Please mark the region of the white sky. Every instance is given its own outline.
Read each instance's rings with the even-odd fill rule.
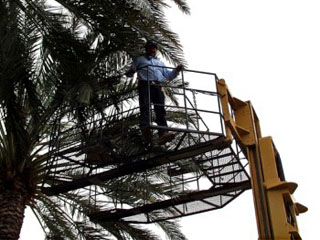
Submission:
[[[180,36],[190,68],[217,73],[219,77],[225,79],[233,95],[243,100],[251,100],[260,120],[263,136],[272,136],[283,162],[286,177],[287,181],[297,182],[299,186],[294,195],[297,201],[309,207],[309,212],[299,215],[298,222],[302,239],[313,240],[318,234],[315,226],[316,214],[320,214],[318,200],[315,195],[316,191],[316,177],[318,173],[320,159],[317,153],[319,128],[319,116],[317,94],[319,87],[317,83],[320,79],[319,67],[320,61],[320,35],[319,31],[320,17],[320,2],[315,0],[270,0],[266,1],[256,0],[188,0],[192,11],[191,16],[184,16],[174,11],[169,11],[169,17],[172,27]],[[184,231],[190,240],[233,239],[257,239],[257,232],[251,190],[247,192],[221,210],[184,218],[181,222]]]
[[[298,220],[301,235],[304,240],[313,240],[318,235],[316,214],[320,213],[319,200],[315,195],[317,190],[316,183],[320,159],[317,153],[319,128],[318,92],[319,88],[317,83],[320,79],[319,65],[320,61],[320,35],[319,31],[320,17],[320,1],[313,0],[188,0],[192,12],[191,16],[182,15],[175,9],[168,11],[168,16],[172,29],[180,35],[190,69],[200,70],[217,73],[219,77],[225,79],[233,95],[243,100],[251,100],[260,120],[263,136],[272,136],[275,144],[281,156],[287,181],[297,182],[299,186],[294,195],[297,201],[309,207],[309,212],[299,215]],[[257,233],[251,191],[247,191],[237,199],[223,209],[185,218],[181,220],[183,231],[190,240],[235,239],[257,239]],[[42,235],[37,236],[40,229],[27,212],[21,236],[22,240],[38,240],[43,239]]]

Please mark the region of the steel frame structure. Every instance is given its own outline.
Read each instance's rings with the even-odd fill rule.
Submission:
[[[43,185],[43,191],[49,195],[63,194],[69,191],[80,191],[96,204],[105,207],[103,211],[91,214],[91,220],[95,222],[104,221],[113,221],[119,219],[134,223],[148,223],[185,216],[221,208],[229,203],[243,192],[251,187],[250,178],[247,172],[247,161],[236,141],[226,141],[224,123],[219,95],[216,86],[218,79],[216,74],[188,70],[183,72],[181,77],[175,85],[166,83],[161,86],[175,96],[178,102],[182,102],[182,106],[169,101],[165,104],[170,125],[166,129],[176,133],[176,138],[164,147],[157,145],[156,132],[158,128],[166,128],[153,124],[153,114],[150,114],[150,128],[153,133],[151,148],[134,148],[136,141],[143,141],[137,122],[127,124],[133,116],[138,114],[138,105],[122,106],[121,112],[113,114],[114,123],[101,115],[94,116],[91,121],[87,121],[85,126],[71,123],[70,119],[61,117],[57,122],[63,122],[64,129],[51,138],[54,151],[47,176],[52,180],[50,185]],[[108,182],[133,177],[138,177],[154,184],[168,188],[168,193],[164,194],[160,202],[153,202],[147,197],[136,203],[129,203],[114,197],[123,194],[129,194],[127,190],[119,188],[106,190],[103,184]],[[185,76],[189,73],[208,77],[214,91],[187,87]],[[74,136],[88,135],[88,131],[94,136],[88,141],[73,142]],[[210,100],[212,108],[199,105],[196,98],[205,98]],[[110,135],[104,134],[116,126],[122,130]],[[176,123],[170,114],[177,115],[184,120]],[[98,151],[105,151],[102,155],[102,161],[96,160]],[[70,171],[77,172],[74,177],[70,177]],[[65,122],[69,122],[70,127],[65,128]],[[164,181],[160,176],[167,176]],[[154,111],[149,104],[150,112]],[[125,144],[127,149],[122,149]]]
[[[48,195],[64,194],[70,191],[79,191],[101,210],[90,213],[90,221],[97,223],[122,220],[132,223],[149,223],[181,217],[221,208],[225,206],[246,190],[252,188],[255,207],[259,239],[300,239],[296,218],[299,214],[307,211],[306,207],[292,199],[292,195],[298,185],[285,180],[280,157],[270,137],[262,137],[259,120],[250,102],[244,102],[232,96],[224,80],[218,78],[216,74],[186,70],[182,74],[181,83],[173,85],[165,83],[161,86],[179,99],[184,105],[165,103],[168,113],[169,127],[156,126],[153,122],[153,114],[150,113],[150,128],[153,133],[150,148],[135,147],[136,141],[143,141],[137,118],[139,113],[137,105],[122,105],[121,111],[111,114],[112,118],[105,117],[109,113],[95,114],[90,120],[80,126],[75,123],[65,127],[72,119],[68,119],[68,115],[61,114],[56,123],[58,130],[51,138],[52,160],[49,164],[46,182],[42,189]],[[207,75],[213,78],[214,90],[188,88],[184,77],[187,72],[202,75]],[[165,147],[158,146],[155,133],[160,127],[175,133],[177,137]],[[166,189],[160,200],[155,201],[147,190],[140,187],[149,184],[155,187],[161,186]],[[141,198],[130,202],[119,196],[128,196],[139,189]],[[198,104],[195,95],[204,95],[216,100]],[[129,190],[126,184],[112,184],[123,183],[136,180],[141,185]],[[174,121],[174,114],[185,117],[178,123]],[[217,109],[202,109],[208,102]],[[83,140],[80,135],[91,136],[91,138]],[[75,135],[82,141],[72,141]],[[153,113],[153,108],[149,104],[149,111]],[[78,173],[71,176],[70,171]],[[145,66],[149,69],[157,66]]]

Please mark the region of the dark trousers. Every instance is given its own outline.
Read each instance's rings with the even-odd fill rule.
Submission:
[[[161,89],[161,86],[158,84],[151,84],[150,82],[150,101],[154,104],[154,108],[156,117],[155,122],[156,122],[158,126],[162,126],[167,127],[167,122],[165,117],[166,113],[164,106],[165,98],[164,94]],[[140,127],[143,128],[148,127],[151,123],[150,118],[150,114],[151,106],[149,103],[149,89],[148,82],[146,81],[140,80],[138,86],[139,99],[140,111]],[[160,128],[158,132],[160,136],[166,132],[168,131],[161,129]]]

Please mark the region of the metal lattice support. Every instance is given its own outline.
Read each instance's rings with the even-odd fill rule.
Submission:
[[[226,205],[237,197],[244,191],[250,188],[250,183],[249,178],[241,161],[231,146],[223,149],[209,151],[178,162],[164,164],[148,172],[144,175],[149,181],[153,181],[156,185],[168,186],[168,195],[158,202],[142,201],[135,204],[122,202],[122,205],[114,206],[107,198],[103,198],[101,192],[99,204],[105,206],[105,210],[97,213],[93,213],[90,217],[92,221],[96,222],[103,221],[114,221],[120,219],[134,223],[149,223],[162,220],[191,215],[221,208]],[[118,189],[115,190],[121,195],[130,194],[129,189]],[[164,181],[160,181],[158,176],[167,175],[171,178]]]
[[[115,109],[111,106],[106,106],[103,112],[94,112],[80,124],[72,115],[67,113],[60,118],[59,133],[52,135],[51,141],[56,144],[50,147],[54,150],[51,166],[46,183],[43,187],[43,191],[49,195],[55,195],[78,190],[103,211],[91,213],[91,220],[95,222],[104,221],[113,221],[120,219],[135,223],[147,223],[180,217],[221,208],[230,202],[250,187],[249,175],[246,170],[247,161],[236,141],[231,141],[226,136],[224,122],[220,104],[220,97],[216,90],[217,75],[192,71],[188,71],[183,74],[182,81],[172,84],[163,84],[163,88],[175,96],[177,102],[169,101],[165,105],[168,115],[169,127],[163,127],[155,125],[151,114],[150,128],[152,132],[151,146],[146,147],[142,144],[135,143],[145,141],[140,131],[138,118],[139,110],[137,103],[134,99],[127,105],[127,99],[122,99],[121,109]],[[175,133],[175,140],[164,146],[158,146],[156,132],[160,127]],[[186,82],[201,76],[207,76],[214,91],[208,91],[206,86],[202,89],[186,87]],[[165,189],[157,202],[143,186],[145,185]],[[131,196],[133,191],[142,191],[136,194],[141,198],[125,203],[126,196]],[[133,188],[128,187],[133,182],[138,185]],[[178,115],[180,122],[174,121]],[[190,80],[186,78],[191,73]],[[150,105],[150,112],[154,111]],[[183,106],[178,105],[182,102]]]

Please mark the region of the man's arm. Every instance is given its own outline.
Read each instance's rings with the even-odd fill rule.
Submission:
[[[170,71],[167,67],[166,69],[164,64],[163,63],[164,68],[163,69],[163,75],[170,81],[171,81],[178,76],[180,72],[184,69],[184,66],[181,64],[178,65],[175,69],[171,70]]]

